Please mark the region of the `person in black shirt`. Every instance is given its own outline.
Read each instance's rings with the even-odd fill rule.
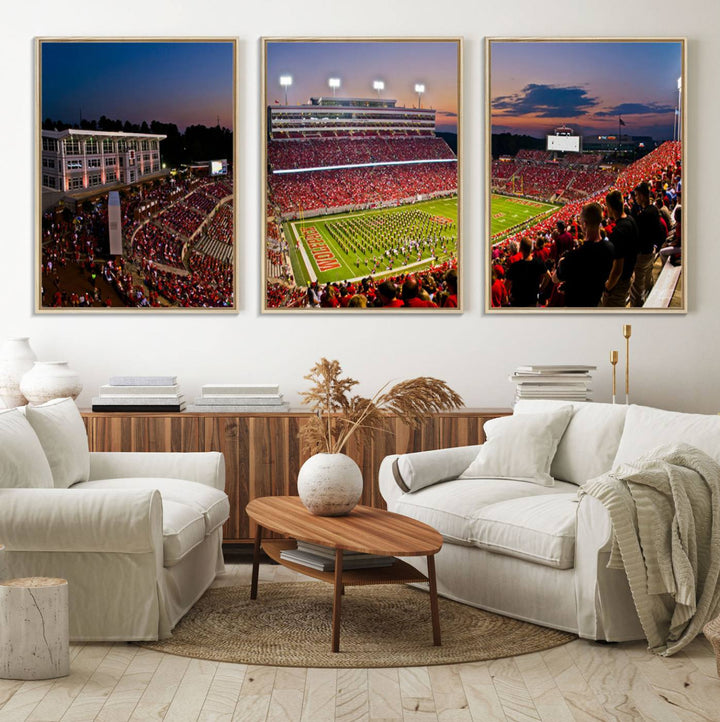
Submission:
[[[613,190],[606,197],[607,211],[610,219],[614,221],[614,227],[609,237],[614,253],[613,265],[606,283],[601,305],[605,307],[625,307],[628,300],[628,295],[636,261],[639,239],[639,234],[634,218],[626,214],[622,194],[617,190]]]
[[[633,214],[637,224],[639,235],[638,252],[633,279],[630,291],[630,304],[635,307],[641,307],[653,284],[652,277],[652,271],[655,247],[660,247],[664,243],[665,233],[660,222],[659,213],[656,207],[650,203],[649,185],[645,182],[641,182],[635,189],[635,197],[637,205]]]
[[[510,305],[514,307],[533,307],[537,306],[540,289],[549,281],[549,275],[543,262],[532,256],[532,241],[524,236],[520,243],[520,249],[523,259],[511,264],[506,275],[506,285],[508,289],[510,298]]]
[[[580,213],[580,224],[583,231],[584,241],[577,249],[570,251],[559,261],[553,280],[562,282],[566,305],[570,307],[597,307],[599,303],[613,263],[613,249],[609,242],[601,237],[602,209],[597,202],[585,204]]]

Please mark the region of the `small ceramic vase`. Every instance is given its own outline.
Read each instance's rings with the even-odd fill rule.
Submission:
[[[353,460],[344,454],[317,453],[304,463],[299,472],[297,486],[301,501],[311,513],[320,516],[339,516],[347,514],[357,505],[363,490],[363,482],[361,470]]]
[[[15,338],[8,338],[4,343],[0,352],[0,397],[8,408],[27,404],[27,400],[20,391],[20,381],[24,374],[31,369],[37,357],[31,348],[27,337],[19,337]]]
[[[33,368],[23,376],[20,385],[20,390],[31,405],[38,405],[53,399],[69,397],[75,400],[83,388],[78,374],[67,367],[69,362],[51,361],[39,361],[34,364]]]

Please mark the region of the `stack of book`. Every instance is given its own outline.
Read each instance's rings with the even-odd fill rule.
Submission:
[[[111,411],[140,412],[150,411],[165,412],[179,412],[185,409],[184,396],[180,392],[176,376],[118,376],[110,378],[109,384],[100,387],[100,395],[92,399],[92,410],[104,412]]]
[[[290,405],[283,401],[283,396],[279,392],[279,386],[271,384],[209,384],[202,387],[202,395],[196,398],[192,411],[218,412],[251,413],[282,412],[288,411]]]
[[[298,540],[296,549],[283,550],[280,554],[281,558],[319,571],[334,571],[335,565],[335,549],[312,543]],[[395,557],[368,554],[352,551],[343,551],[343,570],[367,568],[375,568],[391,566],[395,561]]]
[[[518,367],[514,373],[510,376],[510,380],[516,384],[516,399],[554,399],[570,401],[587,401],[592,400],[591,386],[591,371],[595,370],[597,366],[571,365],[528,365]]]

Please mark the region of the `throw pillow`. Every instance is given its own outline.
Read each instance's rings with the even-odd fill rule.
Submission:
[[[39,406],[26,406],[25,416],[37,435],[44,451],[52,471],[53,480],[55,488],[66,488],[78,482],[87,481],[89,477],[90,458],[87,435],[84,423],[77,407],[71,398],[51,400]]]
[[[564,406],[555,411],[542,414],[523,414],[493,419],[485,423],[484,428],[487,440],[482,446],[476,458],[462,474],[460,478],[505,478],[529,482],[545,486],[554,486],[554,480],[550,473],[550,468],[560,440],[569,422],[573,412],[572,406]]]
[[[0,410],[0,488],[52,488],[53,484],[52,472],[37,436],[26,418],[16,409]]]
[[[593,402],[572,402],[573,415],[560,441],[549,473],[556,479],[580,485],[612,469],[622,434],[628,407],[624,404],[613,404]],[[557,400],[518,400],[514,407],[514,414],[539,413],[551,411],[568,404]]]

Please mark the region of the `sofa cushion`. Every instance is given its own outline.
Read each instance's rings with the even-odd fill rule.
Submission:
[[[492,419],[484,424],[484,429],[487,439],[480,449],[476,458],[460,476],[462,478],[506,478],[529,482],[546,486],[553,486],[554,480],[550,473],[551,465],[559,442],[572,414],[572,406],[567,405],[545,413],[516,415]]]
[[[201,543],[205,537],[205,523],[202,514],[184,504],[163,499],[163,563],[165,567],[173,566],[183,559],[185,555]]]
[[[675,412],[635,405],[631,405],[628,410],[625,426],[618,450],[614,460],[613,468],[625,463],[629,463],[659,446],[671,443],[686,443],[703,451],[720,464],[720,416]]]
[[[483,509],[516,499],[546,498],[577,493],[577,486],[563,482],[557,482],[552,488],[509,479],[459,479],[427,487],[411,494],[403,494],[392,506],[391,510],[426,523],[439,531],[447,542],[464,545],[476,545],[480,538],[476,522]]]
[[[14,408],[0,411],[0,488],[53,488],[53,478],[51,469],[40,442],[31,425],[21,412]]]
[[[577,492],[516,498],[483,507],[474,514],[473,525],[474,545],[489,551],[516,557],[539,564],[560,569],[568,569],[574,567],[575,533],[575,522],[578,503]]]
[[[170,501],[182,504],[192,509],[203,517],[205,528],[205,535],[209,534],[222,524],[228,519],[230,510],[228,497],[224,492],[204,484],[171,478],[121,478],[96,480],[75,484],[72,488],[99,489],[156,489],[160,492],[163,502]]]
[[[466,447],[456,447],[449,449],[440,449],[403,454],[397,457],[392,466],[393,477],[400,488],[405,492],[414,492],[431,485],[457,478],[467,467],[470,462],[475,459],[480,449],[480,444]]]
[[[628,407],[623,404],[612,404],[589,402],[570,402],[573,408],[573,414],[558,445],[551,467],[550,473],[554,478],[580,485],[591,479],[612,469],[623,432]],[[515,414],[547,412],[569,404],[569,402],[554,400],[517,400],[514,409]]]
[[[26,406],[25,416],[37,435],[47,458],[52,472],[55,488],[66,488],[78,482],[84,482],[89,478],[90,458],[86,428],[75,402],[69,398],[53,400],[39,406]]]

